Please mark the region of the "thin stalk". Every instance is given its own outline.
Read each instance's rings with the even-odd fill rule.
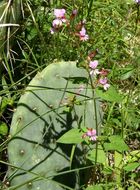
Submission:
[[[11,70],[8,63],[7,56],[6,58],[5,53],[3,53],[4,57],[4,61],[2,62],[4,66],[8,73],[11,83],[13,86],[14,88],[15,86],[14,87],[14,82],[11,72]],[[4,62],[5,60],[5,64]]]
[[[97,137],[99,133],[98,129],[97,114],[97,110],[95,96],[95,87],[94,87],[92,79],[90,74],[88,70],[89,76],[89,78],[92,90],[92,96],[94,104],[94,108],[93,108],[95,115],[95,125],[96,131]],[[95,166],[97,162],[98,145],[98,141],[96,141],[96,146],[95,161]]]
[[[76,145],[73,145],[72,148],[70,158],[70,171],[72,168],[72,164],[73,160],[76,147]]]
[[[32,50],[28,44],[23,40],[19,38],[18,39],[24,43],[27,47],[31,53],[35,62],[37,67],[38,67],[39,70],[40,68],[40,67],[36,58]],[[23,50],[20,45],[18,41],[18,44],[22,52],[23,52]]]

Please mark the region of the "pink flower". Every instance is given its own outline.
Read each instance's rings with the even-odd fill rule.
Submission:
[[[96,69],[96,68],[98,65],[98,61],[96,60],[94,61],[90,61],[89,66],[91,69]]]
[[[91,68],[90,75],[95,75],[95,77],[98,73],[99,75],[99,71],[100,70],[96,69],[98,65],[98,61],[96,60],[94,61],[90,61],[89,66]]]
[[[88,137],[90,137],[88,138],[92,141],[96,141],[97,137],[96,134],[96,130],[91,128],[88,128],[87,132],[83,135],[83,138]]]
[[[106,77],[104,78],[99,79],[99,83],[103,85],[105,85],[107,82],[107,78]]]
[[[79,31],[80,40],[83,41],[87,41],[89,38],[88,34],[86,34],[86,30],[84,26],[83,26],[80,32]]]
[[[96,130],[89,128],[86,134],[88,135],[86,136],[92,137],[90,136],[95,136],[96,134]]]
[[[53,20],[52,24],[53,28],[50,29],[50,33],[53,34],[54,34],[54,32],[58,31],[55,29],[58,29],[62,26],[63,22],[66,22],[65,13],[66,12],[65,9],[54,9],[54,16],[57,17]]]
[[[107,90],[110,86],[110,84],[108,84],[108,81],[106,77],[104,78],[100,78],[99,80],[99,84],[103,85],[104,90]]]
[[[52,23],[52,26],[55,28],[60,28],[62,25],[62,20],[58,19],[54,19]]]
[[[110,84],[106,83],[108,84],[103,85],[104,90],[108,90],[108,89],[110,86]]]
[[[58,20],[59,18],[62,22],[66,22],[65,14],[66,10],[64,9],[54,9],[54,15]]]
[[[98,69],[95,69],[90,71],[90,75],[94,75],[95,76],[99,74],[100,73]]]

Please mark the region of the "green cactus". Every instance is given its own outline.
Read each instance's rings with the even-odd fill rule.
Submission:
[[[47,190],[62,190],[67,189],[64,185],[72,187],[68,189],[79,189],[79,176],[75,173],[71,173],[56,177],[52,177],[62,171],[66,171],[70,169],[70,163],[71,145],[67,145],[56,143],[56,140],[66,132],[72,128],[77,128],[84,126],[91,128],[95,128],[95,123],[94,102],[92,98],[92,89],[87,86],[88,74],[86,70],[77,67],[75,62],[56,62],[46,67],[41,73],[38,73],[30,83],[25,92],[21,97],[19,101],[18,106],[14,114],[10,130],[10,141],[8,147],[9,162],[14,167],[9,167],[8,176],[11,187],[22,190],[34,189]],[[80,144],[75,151],[74,163],[77,167],[82,165],[84,161],[83,158],[83,153]],[[99,125],[102,117],[102,112],[100,106],[100,102],[96,100],[97,114],[97,121]],[[81,81],[86,86],[81,92],[79,89]],[[58,183],[64,184],[62,186]]]

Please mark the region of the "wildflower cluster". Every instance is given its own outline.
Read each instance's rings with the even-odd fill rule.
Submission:
[[[92,61],[89,56],[89,66],[90,72],[89,72],[91,76],[94,76],[92,77],[97,78],[97,84],[102,87],[103,87],[104,90],[106,90],[110,87],[110,83],[109,85],[107,77],[108,73],[108,70],[107,70],[103,68],[102,68],[100,71],[97,67],[99,63],[98,64],[98,60],[96,60]]]
[[[66,15],[66,10],[64,9],[54,9],[54,14],[55,18],[52,22],[52,27],[50,31],[52,35],[53,34],[61,29],[64,23],[67,25],[65,26],[70,26],[71,21],[74,19],[77,14],[77,10],[73,10],[69,19],[70,20],[66,19],[65,13]],[[77,32],[78,31],[74,32],[74,35],[79,37],[80,41],[87,41],[89,38],[89,36],[86,31],[85,26],[85,21],[81,21],[80,24],[79,22],[75,28],[75,29],[79,31]]]
[[[53,20],[52,25],[53,27],[51,29],[51,34],[52,34],[60,28],[62,27],[62,24],[66,22],[65,11],[66,13],[65,9],[54,9],[54,13],[55,19]]]

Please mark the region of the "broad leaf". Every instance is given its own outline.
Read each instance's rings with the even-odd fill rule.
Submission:
[[[128,172],[134,170],[138,167],[140,166],[140,163],[136,162],[132,163],[128,163],[123,169]]]
[[[6,123],[2,122],[0,122],[0,135],[7,135],[8,133],[8,125],[7,127]]]
[[[121,137],[121,136],[114,135],[114,136],[109,137],[109,139],[110,143],[104,143],[104,147],[106,151],[113,150],[119,151],[120,152],[129,150],[128,146],[127,145]]]
[[[79,129],[72,129],[67,132],[57,140],[58,143],[69,144],[78,144],[82,142],[83,141],[82,136],[83,132],[80,132]]]
[[[96,93],[97,97],[99,97],[104,100],[112,102],[121,102],[122,101],[122,97],[116,90],[112,85],[107,91],[105,91],[101,89],[96,89]]]
[[[135,70],[130,70],[122,74],[120,78],[121,80],[125,80],[129,78],[133,75],[134,71]]]
[[[106,163],[106,159],[107,159],[104,151],[100,145],[98,146],[97,155],[97,162],[100,163],[105,164]],[[96,149],[92,149],[94,150],[91,150],[87,156],[87,159],[91,160],[94,164],[95,163],[96,155]]]

